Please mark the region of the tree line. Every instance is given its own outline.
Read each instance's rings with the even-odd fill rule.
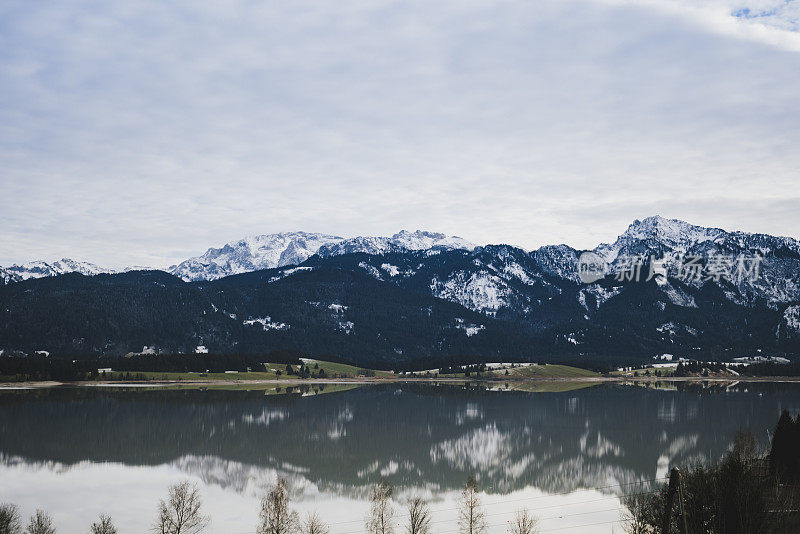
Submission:
[[[40,380],[73,381],[95,380],[102,378],[98,369],[111,368],[115,371],[127,373],[148,372],[223,372],[227,370],[245,371],[252,370],[263,371],[265,362],[296,365],[302,365],[300,352],[287,350],[278,350],[260,354],[140,354],[127,357],[89,356],[49,356],[39,355],[23,357],[13,356],[0,357],[0,376],[3,380],[14,381],[36,381]]]
[[[784,410],[775,428],[768,453],[759,450],[759,442],[750,431],[740,430],[735,437],[732,448],[719,462],[703,465],[699,463],[690,467],[679,478],[678,513],[667,515],[675,488],[666,483],[658,491],[633,493],[623,497],[623,503],[627,510],[622,517],[628,534],[667,534],[678,533],[743,534],[796,533],[800,519],[800,414],[794,418]]]

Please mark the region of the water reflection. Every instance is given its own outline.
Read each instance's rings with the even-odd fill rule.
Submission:
[[[455,494],[468,474],[475,474],[481,486],[490,494],[503,496],[513,492],[567,493],[584,488],[605,488],[601,492],[622,493],[634,482],[662,477],[670,465],[717,458],[724,453],[738,427],[750,427],[763,439],[783,409],[800,409],[800,388],[794,385],[738,384],[731,388],[690,388],[686,391],[617,387],[598,387],[554,393],[497,392],[474,387],[390,384],[315,396],[265,395],[258,391],[129,391],[74,388],[0,392],[0,476],[28,471],[27,484],[110,461],[116,468],[151,466],[196,477],[208,486],[252,500],[279,473],[291,479],[299,498],[310,500],[321,494],[347,499],[363,499],[369,484],[385,477],[405,492],[422,491],[431,496]],[[0,486],[0,499],[13,498],[9,489]],[[148,496],[155,503],[158,493]]]

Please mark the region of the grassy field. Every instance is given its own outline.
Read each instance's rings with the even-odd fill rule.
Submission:
[[[183,380],[205,381],[214,380],[226,381],[239,380],[275,380],[278,376],[273,372],[250,372],[228,373],[195,373],[173,372],[126,372],[115,371],[105,374],[106,379],[111,380],[170,380],[168,381]]]
[[[325,371],[328,377],[349,377],[364,376],[365,369],[359,367],[346,364],[329,362],[320,360],[307,359],[303,359],[307,367],[315,373],[318,371],[317,366]],[[367,370],[369,374],[374,373],[374,377],[382,378],[395,377],[395,374],[387,371]]]
[[[282,379],[301,380],[297,373],[300,366],[292,365],[293,374],[286,374],[286,364],[266,363],[264,372],[214,373],[156,372],[124,372],[116,371],[106,374],[107,380],[186,381],[249,381]],[[440,378],[471,379],[479,378],[536,379],[559,379],[600,377],[598,373],[575,367],[560,365],[545,364],[490,370],[478,376],[473,373],[468,377],[463,373],[439,375]],[[359,377],[396,378],[400,376],[388,371],[370,370],[346,364],[309,359],[304,359],[304,363],[312,373],[312,378],[318,378],[319,370],[324,370],[324,378],[355,378]],[[415,376],[424,376],[421,372]]]
[[[515,391],[519,391],[539,393],[552,393],[565,392],[597,386],[596,382],[585,381],[581,382],[559,381],[519,381],[510,383],[509,389]]]
[[[524,365],[517,367],[511,367],[511,364],[505,363],[497,367],[491,368],[479,374],[472,372],[468,375],[462,372],[437,375],[437,371],[419,371],[412,374],[418,377],[434,377],[456,379],[507,379],[511,380],[528,379],[554,379],[587,378],[602,377],[599,373],[580,368],[565,365],[547,364],[537,365],[539,364]]]
[[[132,372],[128,373],[116,371],[106,374],[106,378],[110,380],[122,380],[124,376],[129,376],[130,380],[209,381],[227,381],[270,380],[283,379],[300,380],[299,375],[286,373],[286,364],[272,363],[265,363],[265,371],[261,372],[215,373],[159,372]],[[370,370],[350,365],[317,360],[304,359],[305,364],[316,379],[320,370],[325,370],[325,378],[351,378],[367,376],[381,378],[396,377],[392,372]],[[300,366],[292,364],[293,373],[298,373]]]
[[[292,394],[308,396],[345,391],[359,387],[361,384],[351,383],[340,384],[326,383],[312,383],[288,384],[284,385],[272,383],[268,384],[251,381],[245,381],[234,384],[230,383],[209,384],[173,383],[162,385],[149,385],[136,387],[122,383],[118,385],[108,385],[103,387],[126,390],[143,391],[188,390],[239,391],[259,391],[266,395],[277,395]]]
[[[585,378],[600,377],[600,374],[584,369],[570,366],[550,364],[532,365],[510,369],[508,377],[517,378]],[[504,370],[498,372],[504,375]]]

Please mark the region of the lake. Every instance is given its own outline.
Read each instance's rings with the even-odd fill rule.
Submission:
[[[526,507],[539,517],[541,532],[621,532],[619,496],[654,489],[671,466],[718,459],[727,450],[738,428],[749,427],[765,445],[782,409],[800,410],[800,384],[739,383],[727,387],[680,384],[680,389],[601,385],[559,392],[492,391],[480,386],[395,383],[363,386],[328,386],[318,395],[314,389],[275,390],[155,389],[76,387],[0,391],[0,502],[15,502],[26,520],[38,506],[51,514],[60,533],[84,533],[100,513],[111,514],[121,533],[144,533],[155,519],[157,503],[172,483],[188,479],[200,485],[205,511],[213,517],[208,533],[255,533],[259,498],[278,475],[288,478],[295,508],[302,513],[315,510],[331,525],[331,534],[362,534],[369,486],[385,477],[395,486],[398,525],[403,523],[401,504],[411,495],[422,495],[431,501],[433,534],[455,534],[459,489],[470,474],[477,476],[490,534],[504,533],[515,509]]]

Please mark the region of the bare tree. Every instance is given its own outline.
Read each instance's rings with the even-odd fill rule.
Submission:
[[[649,497],[648,493],[634,493],[623,497],[622,502],[625,508],[621,514],[621,518],[623,522],[623,527],[628,534],[647,534],[652,532],[649,510],[650,506]]]
[[[9,503],[3,503],[0,507],[0,534],[20,534],[22,531],[22,524],[18,508],[16,505]]]
[[[462,498],[459,513],[459,529],[462,534],[484,534],[487,528],[485,519],[485,515],[481,508],[480,500],[477,490],[477,483],[474,476],[470,476],[467,480],[462,490]]]
[[[16,505],[8,503],[0,504],[0,534],[21,534],[22,530],[22,524],[18,509]]]
[[[279,477],[276,483],[262,500],[261,507],[259,515],[260,523],[257,530],[258,534],[290,534],[296,531],[299,526],[299,522],[297,513],[289,509],[289,494],[286,487],[286,480]]]
[[[110,517],[104,514],[101,514],[99,520],[91,525],[90,530],[90,534],[117,534],[117,530],[115,526],[114,526]]]
[[[210,518],[201,513],[201,500],[197,486],[187,481],[169,486],[167,501],[161,500],[158,507],[158,516],[152,531],[158,534],[195,534],[203,531],[210,522]]]
[[[408,518],[408,522],[406,529],[406,534],[429,534],[431,521],[430,512],[427,502],[423,498],[416,497],[408,500],[407,506]]]
[[[516,513],[510,527],[511,534],[536,534],[538,531],[538,520],[526,509],[519,509]]]
[[[306,514],[305,518],[301,525],[301,534],[329,534],[329,526],[325,523],[324,523],[316,512],[311,512]]]
[[[52,524],[52,520],[48,514],[41,510],[36,510],[36,513],[31,518],[26,530],[26,534],[55,534],[56,531]]]
[[[366,530],[372,534],[393,534],[395,526],[391,523],[394,516],[394,509],[391,500],[393,489],[390,483],[384,480],[380,483],[373,486],[370,497],[370,510],[365,522]]]

